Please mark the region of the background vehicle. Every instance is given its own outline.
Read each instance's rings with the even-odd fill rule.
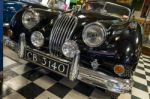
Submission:
[[[18,12],[13,19],[10,25],[10,28],[12,32],[10,36],[5,38],[5,44],[13,49],[17,52],[19,57],[33,63],[46,68],[52,71],[68,78],[73,81],[77,79],[90,84],[103,88],[111,92],[112,97],[116,97],[116,94],[130,91],[132,86],[132,74],[135,69],[139,59],[141,51],[142,41],[142,27],[137,23],[132,20],[132,12],[129,8],[116,4],[108,2],[103,3],[99,2],[86,2],[81,10],[77,9],[74,9],[70,12],[59,13],[55,10],[49,10],[35,8],[33,7],[25,8]]]
[[[13,16],[20,10],[24,7],[28,5],[29,6],[33,6],[39,8],[37,7],[41,8],[42,6],[42,8],[46,7],[50,7],[50,4],[48,4],[48,0],[4,0],[3,16],[3,24],[4,22],[3,26],[8,26]],[[59,4],[63,4],[64,2],[61,3],[61,1],[57,3],[59,3],[58,9],[60,7],[60,9],[64,10],[62,9],[64,8],[59,6],[61,5]],[[58,4],[54,5],[57,6],[57,5]]]
[[[26,6],[26,4],[22,2],[21,2],[18,0],[4,0],[4,4],[3,7],[4,5],[3,10],[3,19],[4,25],[8,25],[12,18],[15,14],[15,13],[25,6]]]

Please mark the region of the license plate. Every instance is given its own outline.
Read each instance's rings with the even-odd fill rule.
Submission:
[[[59,60],[46,55],[42,55],[44,54],[37,52],[39,51],[35,51],[30,49],[25,49],[25,55],[24,59],[30,62],[32,62],[38,65],[43,66],[49,69],[54,72],[58,73],[59,74],[67,77],[68,75],[68,73],[70,65],[69,63],[66,63]]]

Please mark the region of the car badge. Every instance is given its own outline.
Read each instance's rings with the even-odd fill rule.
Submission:
[[[97,70],[100,64],[98,62],[96,58],[92,63],[91,61],[91,65],[93,69],[93,70]]]

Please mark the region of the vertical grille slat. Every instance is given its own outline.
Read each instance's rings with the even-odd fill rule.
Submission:
[[[65,38],[67,31],[66,32],[67,28],[68,24],[69,26],[70,20],[69,21],[67,17],[65,21],[64,24],[65,22],[64,27],[61,32],[62,32],[59,36],[58,40],[57,38],[57,44],[58,42],[56,50],[57,48],[58,50],[61,46],[61,42],[65,41],[62,39]],[[57,56],[59,54],[57,51]],[[68,32],[69,32],[69,31],[68,30]],[[60,52],[60,51],[59,50],[59,52]]]
[[[66,31],[62,32],[65,34],[61,37],[63,38],[59,41],[59,46],[61,47],[63,46],[61,46],[63,42],[67,39],[67,37],[66,39],[67,35],[71,33],[69,30],[69,28],[73,20],[73,18],[68,20],[68,25],[67,23],[64,30]]]
[[[73,18],[69,20],[71,22],[67,25],[69,26],[67,27],[64,35],[67,37],[63,37],[62,40],[63,41],[65,41],[67,38],[68,40],[67,35],[71,34],[71,33],[70,29],[73,29],[71,28],[70,27],[72,23],[74,20]],[[62,43],[64,42],[60,42],[61,44],[60,45],[64,44]],[[69,32],[68,34],[66,33]]]
[[[56,48],[57,44],[56,46],[57,42],[56,41],[58,37],[58,34],[56,33],[61,33],[61,25],[62,27],[64,20],[65,22],[65,17],[63,20],[59,20],[59,22],[56,22],[59,24],[55,26],[58,28],[56,28],[54,33],[55,33],[53,37],[53,48],[56,52]]]
[[[49,44],[49,49],[52,49],[54,45],[53,46],[54,42],[53,44],[54,40],[53,36],[54,37],[56,33],[56,32],[53,28],[51,32],[50,36],[51,34],[49,41],[50,41]],[[59,22],[62,20],[57,20],[54,26],[57,30],[59,28],[58,24],[59,26]],[[49,50],[51,54],[52,51],[53,50]]]
[[[64,33],[64,29],[62,27],[59,31],[60,32],[58,36],[57,34],[58,37],[56,39],[57,46],[56,47],[56,51],[59,47],[59,45],[58,45],[61,40],[61,38],[64,36],[62,36]],[[67,23],[67,18],[65,16],[64,21],[61,22],[63,23],[62,26],[64,26],[65,29],[65,25],[67,24],[66,21]]]
[[[56,21],[52,29],[49,40],[49,52],[53,54],[54,55],[58,56],[61,51],[62,44],[64,43],[66,39],[69,39],[73,32],[77,24],[77,18],[73,16],[68,16],[64,15],[62,16],[56,20]]]
[[[57,43],[58,37],[59,39],[58,32],[60,36],[61,34],[62,28],[60,27],[64,25],[65,19],[65,18],[60,22],[59,23],[58,29],[56,29],[56,32],[54,38],[53,36],[54,42],[53,46],[54,44],[53,48],[55,51],[56,53],[57,49],[57,45],[58,47]]]
[[[75,23],[73,22],[70,27],[71,27],[71,28],[69,28],[69,29],[70,33],[72,30],[70,29],[73,28]],[[68,34],[67,37],[68,38],[71,34]]]

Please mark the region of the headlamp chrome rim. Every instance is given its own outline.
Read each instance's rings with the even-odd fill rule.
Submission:
[[[62,51],[65,56],[69,58],[73,58],[75,55],[79,50],[79,48],[76,42],[77,41],[71,40],[67,40],[67,42],[66,40],[62,46]],[[69,50],[69,48],[70,48],[70,49]]]
[[[88,24],[84,27],[82,35],[82,38],[85,44],[90,47],[98,47],[99,46],[105,41],[107,32],[105,27],[102,23],[98,22],[95,22]],[[85,37],[85,32],[90,26],[94,25],[99,26],[102,31],[100,32],[104,33],[101,35],[103,35],[103,39],[102,40],[99,44],[95,45],[90,45],[86,36]]]
[[[45,42],[43,34],[39,31],[34,31],[31,36],[31,42],[34,46],[38,48],[44,45],[44,40]],[[40,38],[37,38],[38,37]],[[39,42],[40,41],[42,42]]]
[[[31,29],[39,23],[40,19],[39,13],[38,13],[32,8],[28,8],[30,9],[25,10],[22,16],[22,23],[25,28],[30,29]],[[29,21],[29,19],[28,20],[24,17],[28,14],[31,13],[32,13],[33,17],[31,18],[29,18],[33,20],[33,18],[35,23],[32,25],[30,24],[32,23],[27,24],[27,21]]]

